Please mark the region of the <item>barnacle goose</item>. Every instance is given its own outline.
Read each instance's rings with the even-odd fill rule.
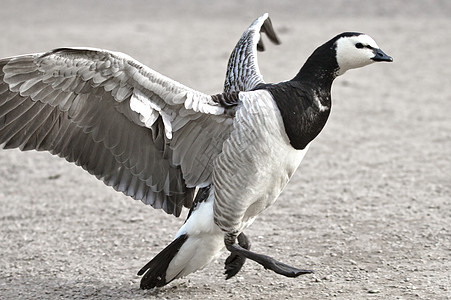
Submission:
[[[234,276],[248,258],[279,274],[292,277],[311,272],[286,265],[270,257],[252,252],[248,238],[242,233],[259,214],[274,202],[299,165],[311,142],[323,128],[330,113],[332,81],[348,70],[381,61],[393,61],[377,45],[375,41],[365,34],[349,32],[340,34],[316,49],[293,79],[276,84],[265,84],[258,68],[257,49],[262,50],[261,32],[265,32],[273,43],[279,42],[266,13],[246,30],[231,55],[223,94],[208,95],[191,89],[160,74],[122,53],[86,48],[62,48],[43,53],[11,57],[0,60],[0,147],[28,150],[48,151],[80,166],[116,190],[179,217],[183,207],[190,208],[187,219],[171,243],[138,272],[142,275],[141,288],[146,289],[163,286],[175,279],[189,274],[203,267],[217,257],[225,247],[231,253],[226,262],[226,278]]]

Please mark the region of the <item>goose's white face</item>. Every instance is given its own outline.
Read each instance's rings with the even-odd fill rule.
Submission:
[[[336,57],[339,68],[337,75],[341,75],[350,69],[359,68],[377,61],[384,61],[391,62],[392,58],[384,53],[373,39],[367,35],[363,34],[352,36],[339,38],[336,42]]]

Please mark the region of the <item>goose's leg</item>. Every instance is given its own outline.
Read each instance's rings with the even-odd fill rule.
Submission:
[[[313,273],[314,271],[295,268],[280,262],[271,257],[253,252],[249,250],[244,248],[235,242],[235,238],[230,236],[226,234],[224,241],[227,249],[233,254],[241,256],[252,260],[260,264],[265,268],[273,271],[279,274],[289,277],[296,277],[300,275],[305,274]]]
[[[246,260],[246,257],[240,255],[232,252],[226,260],[225,263],[225,268],[226,280],[231,278],[237,274],[240,271]],[[238,244],[245,249],[248,250],[250,249],[251,245],[250,241],[244,233],[240,233],[237,238]]]

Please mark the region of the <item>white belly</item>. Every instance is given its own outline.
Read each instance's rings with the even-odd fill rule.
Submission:
[[[185,276],[193,272],[202,268],[218,257],[224,247],[224,233],[214,224],[213,217],[213,207],[214,197],[212,191],[207,199],[198,206],[177,233],[176,238],[183,234],[187,234],[188,238],[169,265],[166,274],[166,279],[169,280]]]
[[[308,148],[301,151],[293,150],[293,148],[281,150],[279,155],[267,157],[269,164],[259,163],[259,171],[252,176],[255,180],[251,180],[248,184],[247,192],[245,195],[250,203],[243,218],[243,221],[247,221],[247,219],[255,217],[268,207],[274,203],[298,167],[304,156]]]

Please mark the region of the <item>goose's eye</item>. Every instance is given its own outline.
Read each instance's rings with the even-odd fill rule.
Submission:
[[[362,43],[359,43],[355,44],[355,47],[359,49],[364,47]]]

